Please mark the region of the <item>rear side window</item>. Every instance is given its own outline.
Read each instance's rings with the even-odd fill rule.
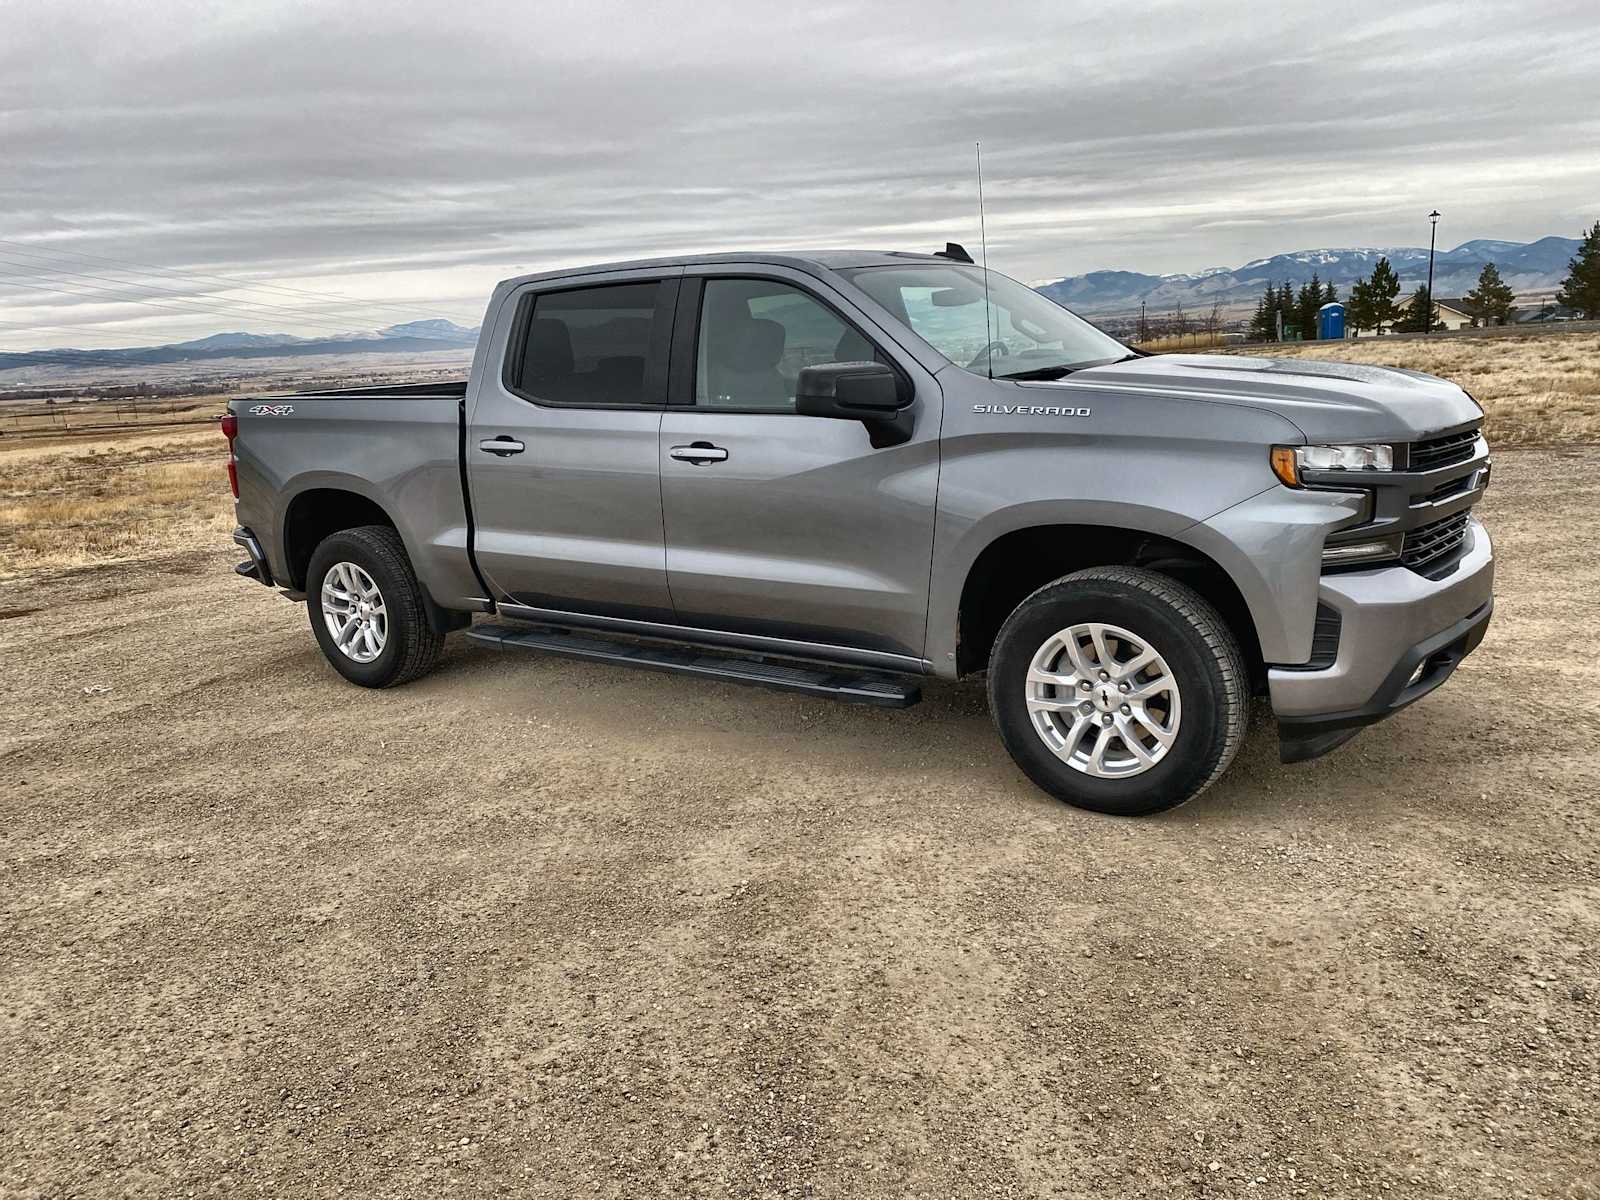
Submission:
[[[657,314],[658,282],[613,285],[536,295],[521,334],[521,348],[511,364],[511,389],[528,399],[543,403],[584,406],[621,406],[646,404],[645,384]]]

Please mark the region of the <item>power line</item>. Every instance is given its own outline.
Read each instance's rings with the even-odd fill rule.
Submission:
[[[417,308],[390,302],[363,300],[338,293],[322,292],[279,284],[254,282],[207,272],[186,271],[77,251],[41,249],[36,244],[0,239],[0,245],[11,246],[37,256],[42,256],[97,261],[131,269],[138,273],[155,273],[190,279],[207,279],[228,284],[244,290],[270,291],[319,299],[331,298],[341,300],[363,309],[374,310],[384,309],[406,313],[414,317]]]
[[[110,304],[135,304],[193,316],[231,317],[261,320],[262,315],[242,302],[176,295],[167,300],[156,300],[141,296],[133,296],[91,283],[78,283],[74,281],[58,281],[62,286],[55,287],[23,282],[15,276],[0,276],[0,285],[95,300]],[[295,323],[315,329],[325,337],[341,340],[359,340],[349,328],[299,318]],[[425,334],[415,334],[425,340],[449,341],[442,338],[431,338]],[[198,304],[200,308],[177,307],[188,303]],[[0,263],[14,266],[19,265],[0,258]]]
[[[200,308],[180,307],[176,304],[144,298],[128,297],[91,284],[75,285],[90,290],[82,291],[20,282],[12,277],[0,277],[0,286],[20,288],[58,295],[71,296],[107,304],[136,305],[156,308],[193,317],[230,318],[237,321],[241,316],[254,320],[260,320],[260,314],[226,307],[226,302],[212,302],[209,306]],[[351,331],[331,326],[316,326],[322,334],[329,337],[348,337]],[[310,323],[301,321],[302,327]]]
[[[97,333],[97,326],[64,326],[33,322],[0,321],[0,325],[30,333],[39,330],[46,330],[81,335],[89,334],[97,338],[111,338],[129,342],[130,346],[150,346],[148,339],[142,335],[127,333]],[[158,319],[141,317],[136,319]]]
[[[162,302],[150,298],[149,285],[72,272],[52,270],[40,272],[31,265],[0,258],[0,264],[34,272],[26,276],[0,275],[0,288],[7,286],[20,287],[88,298],[105,295],[123,303],[158,304]],[[157,288],[163,294],[164,306],[180,312],[228,316],[256,321],[273,321],[313,328],[326,335],[346,335],[353,332],[348,325],[334,325],[334,320],[349,320],[353,322],[358,318],[322,315],[312,316],[271,312],[256,307],[254,302],[229,299],[212,295],[198,296]],[[117,285],[118,291],[95,283],[56,278],[75,274],[81,279],[97,279]],[[28,278],[58,282],[59,288],[21,282]],[[194,304],[204,306],[198,309],[172,307],[178,304]]]
[[[7,258],[0,258],[0,264],[21,268],[45,277],[62,276],[96,280],[192,300],[211,298],[217,294],[218,289],[213,288],[199,295],[138,281],[115,278],[111,276],[65,270],[52,263],[47,269],[36,267],[29,263],[19,263]],[[221,302],[250,309],[274,310],[290,315],[279,320],[292,319],[303,322],[308,319],[326,319],[331,313],[294,306],[280,305],[262,301],[223,298]]]

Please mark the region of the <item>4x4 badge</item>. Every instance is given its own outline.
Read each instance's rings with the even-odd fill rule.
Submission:
[[[270,416],[291,415],[294,410],[293,406],[288,404],[278,405],[256,405],[251,407],[247,410],[250,415]]]

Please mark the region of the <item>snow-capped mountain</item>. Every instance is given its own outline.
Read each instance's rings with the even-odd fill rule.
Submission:
[[[1316,274],[1323,283],[1333,282],[1345,296],[1351,284],[1370,275],[1379,258],[1388,257],[1406,291],[1426,280],[1428,259],[1427,247],[1348,247],[1301,250],[1253,260],[1237,268],[1211,268],[1200,272],[1160,275],[1121,271],[1097,271],[1036,285],[1040,291],[1066,305],[1085,312],[1112,314],[1136,310],[1142,301],[1150,311],[1168,311],[1180,304],[1188,310],[1207,307],[1219,299],[1226,305],[1253,302],[1268,285],[1287,282],[1296,288]],[[1576,239],[1551,236],[1529,243],[1480,238],[1434,254],[1435,295],[1457,297],[1474,287],[1484,263],[1494,262],[1506,283],[1517,291],[1547,290],[1558,285],[1579,245]]]

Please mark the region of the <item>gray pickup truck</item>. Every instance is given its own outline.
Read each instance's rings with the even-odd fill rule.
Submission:
[[[1021,769],[1048,793],[1079,806],[1123,815],[1158,811],[1192,798],[1222,774],[1240,747],[1253,694],[1270,696],[1285,762],[1316,757],[1439,686],[1482,638],[1492,610],[1492,546],[1472,512],[1491,474],[1479,406],[1458,386],[1413,372],[1317,362],[1135,352],[1017,281],[980,269],[955,245],[935,255],[859,251],[721,254],[622,263],[513,278],[494,290],[467,383],[306,393],[233,402],[225,418],[244,575],[308,603],[311,628],[333,668],[356,685],[390,687],[429,671],[452,629],[501,649],[527,649],[896,707],[916,702],[923,675],[949,680],[982,671],[1000,738]]]

